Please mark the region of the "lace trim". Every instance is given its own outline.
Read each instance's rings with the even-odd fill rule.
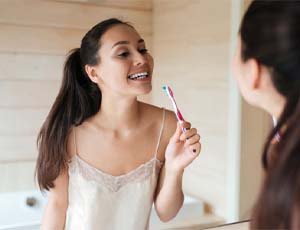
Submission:
[[[120,190],[124,186],[129,183],[138,182],[143,181],[149,178],[152,174],[154,172],[157,177],[161,168],[163,164],[161,161],[154,157],[149,161],[141,165],[137,168],[123,175],[115,176],[105,173],[89,164],[76,155],[72,160],[69,165],[69,173],[77,173],[87,180],[95,182],[98,186],[99,184],[111,192],[116,192]]]

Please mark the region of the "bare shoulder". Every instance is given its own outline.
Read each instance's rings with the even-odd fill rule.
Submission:
[[[167,110],[162,107],[159,107],[154,105],[139,101],[139,105],[140,105],[142,109],[148,112],[151,112],[153,116],[154,115],[161,115],[163,110],[163,109],[167,111],[167,112],[171,112],[172,114],[172,111]]]
[[[176,129],[177,124],[177,120],[176,116],[173,111],[169,110],[166,109],[166,113],[165,126],[166,130],[169,130],[165,132],[170,134],[166,136],[171,137],[175,131]]]
[[[67,139],[67,151],[69,159],[69,160],[73,158],[75,156],[74,155],[78,154],[78,148],[80,145],[83,139],[89,139],[89,136],[85,135],[89,133],[94,129],[92,128],[94,125],[90,118],[89,118],[83,122],[79,125],[76,126],[74,125],[70,128]]]
[[[163,112],[163,110],[165,110],[165,114],[164,131],[164,136],[168,138],[172,136],[176,129],[177,121],[176,117],[173,111],[172,111],[159,107],[149,104],[141,102],[141,106],[143,107],[145,111],[153,120],[158,121],[158,123],[160,123],[162,118]]]
[[[157,107],[157,106],[142,102],[139,102],[140,106],[147,114],[151,114],[153,118],[160,116],[162,113],[162,109],[161,107]]]
[[[142,107],[143,106],[149,117],[149,119],[153,120],[157,125],[157,127],[160,127],[162,121],[163,115],[163,110],[165,110],[165,118],[163,126],[163,130],[159,146],[158,154],[158,158],[162,160],[164,160],[164,156],[165,150],[168,144],[171,137],[174,133],[176,129],[177,124],[177,120],[175,115],[174,112],[169,110],[152,105],[144,103],[143,103]]]
[[[174,112],[171,111],[166,109],[165,112],[165,118],[163,130],[158,154],[159,158],[160,159],[164,160],[165,158],[165,151],[172,135],[175,133],[177,125],[177,120],[175,115]]]
[[[164,139],[165,137],[168,141],[174,133],[176,129],[177,125],[177,120],[176,116],[173,111],[167,110],[166,111],[165,119],[164,132]]]
[[[142,117],[144,121],[144,122],[142,123],[147,124],[152,127],[159,127],[160,123],[161,125],[162,115],[162,108],[149,104],[143,102],[139,102],[139,106],[142,112]]]

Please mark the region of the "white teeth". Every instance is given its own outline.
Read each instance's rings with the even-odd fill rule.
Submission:
[[[147,72],[144,72],[135,74],[129,76],[128,78],[134,80],[138,79],[142,79],[148,77],[148,73]]]

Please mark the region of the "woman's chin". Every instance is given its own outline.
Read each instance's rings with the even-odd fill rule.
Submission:
[[[148,94],[152,91],[152,85],[148,85],[150,86],[143,87],[143,88],[138,90],[137,95],[138,96],[140,96]]]

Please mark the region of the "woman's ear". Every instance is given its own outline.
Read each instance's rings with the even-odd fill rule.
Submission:
[[[97,74],[96,67],[88,65],[85,65],[85,70],[87,74],[91,81],[97,84],[99,83],[100,79],[98,75]]]
[[[261,66],[259,62],[256,59],[252,58],[248,60],[247,61],[246,65],[247,65],[246,69],[247,73],[247,78],[248,86],[252,89],[254,90],[259,88],[261,83]]]

